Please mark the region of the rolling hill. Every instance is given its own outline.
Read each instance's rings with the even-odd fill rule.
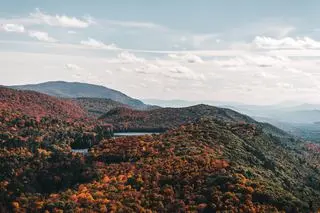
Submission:
[[[15,112],[32,117],[37,117],[39,118],[44,117],[67,118],[71,118],[75,119],[82,118],[86,116],[86,112],[79,106],[71,101],[63,100],[40,93],[32,91],[21,91],[4,87],[0,87],[0,111],[11,111]]]
[[[112,122],[116,129],[126,129],[130,130],[139,129],[158,129],[166,130],[186,123],[191,122],[203,117],[213,117],[220,120],[227,121],[233,121],[255,123],[255,121],[249,117],[228,109],[225,109],[202,104],[189,107],[181,108],[165,108],[155,109],[147,111],[136,110],[125,108],[116,108],[112,110],[100,117],[100,119],[105,121]]]
[[[136,109],[140,109],[144,110],[149,108],[149,106],[144,104],[142,101],[132,98],[118,91],[102,86],[84,83],[75,82],[54,81],[48,82],[37,84],[21,85],[9,86],[12,88],[22,90],[31,90],[39,92],[53,96],[65,98],[77,98],[81,97],[110,99],[121,103],[129,106]]]
[[[283,137],[290,137],[287,133],[269,124],[258,122],[248,116],[239,113],[229,109],[200,104],[195,106],[180,108],[164,108],[142,111],[125,108],[116,108],[111,110],[99,118],[104,121],[113,124],[116,131],[149,131],[160,132],[185,124],[196,121],[202,118],[211,118],[220,121],[226,122],[255,124],[262,127],[263,127],[264,132]]]
[[[74,102],[77,104],[87,111],[88,115],[93,117],[97,118],[108,112],[113,109],[118,108],[132,108],[128,105],[126,105],[119,102],[114,101],[110,99],[98,98],[75,98],[70,100]]]

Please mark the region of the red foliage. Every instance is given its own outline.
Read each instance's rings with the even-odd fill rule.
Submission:
[[[85,112],[77,105],[71,101],[63,100],[43,94],[37,92],[29,91],[21,91],[7,88],[3,87],[0,87],[0,111],[6,110],[7,111],[13,111],[22,113],[22,114],[34,117],[39,121],[42,117],[49,116],[57,118],[64,118],[62,119],[71,118],[76,119],[80,118],[85,117]]]
[[[306,150],[308,150],[313,152],[320,153],[320,144],[309,143],[304,146],[308,149]]]

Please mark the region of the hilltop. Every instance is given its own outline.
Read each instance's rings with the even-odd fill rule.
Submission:
[[[108,112],[113,109],[118,108],[132,108],[128,105],[126,105],[116,101],[110,100],[112,99],[96,98],[75,98],[73,99],[69,99],[71,100],[87,111],[88,115],[93,117],[97,118]]]
[[[11,89],[4,87],[0,87],[0,111],[11,111],[16,112],[32,117],[39,117],[37,118],[45,117],[68,118],[72,118],[76,119],[81,118],[86,116],[85,111],[79,106],[71,101],[63,100],[33,91],[22,91]]]
[[[211,106],[209,105],[200,104],[194,106],[179,108],[162,108],[145,111],[129,109],[127,108],[115,108],[100,117],[99,119],[113,124],[116,131],[147,131],[160,132],[185,124],[197,121],[202,118],[212,118],[223,122],[240,123],[248,123],[263,127],[263,131],[277,136],[290,138],[290,135],[283,131],[267,123],[261,123],[256,121],[250,117],[230,109]]]
[[[22,90],[30,90],[35,91],[49,95],[58,97],[67,98],[77,98],[81,97],[94,98],[99,98],[110,99],[121,103],[129,106],[136,109],[147,109],[149,105],[146,105],[141,101],[130,97],[116,90],[111,89],[106,87],[92,84],[76,82],[53,81],[37,84],[20,85],[10,86],[12,88]]]
[[[233,121],[242,122],[255,123],[255,121],[249,117],[236,112],[232,110],[217,107],[206,105],[201,104],[195,106],[180,108],[162,108],[145,111],[131,109],[125,108],[116,108],[111,110],[107,113],[100,117],[101,120],[110,121],[114,124],[115,128],[121,130],[135,130],[144,129],[155,130],[159,129],[162,130],[166,130],[186,123],[191,122],[203,117],[210,117],[221,120],[230,122]]]

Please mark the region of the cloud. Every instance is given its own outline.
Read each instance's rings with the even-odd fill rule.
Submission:
[[[103,23],[110,25],[118,26],[122,27],[133,28],[152,29],[153,30],[165,31],[169,30],[167,27],[157,24],[150,22],[146,22],[128,21],[110,20],[104,20]]]
[[[182,61],[189,63],[203,63],[203,62],[202,58],[194,54],[188,53],[186,54],[170,54],[168,55],[170,58]]]
[[[30,12],[30,17],[37,20],[42,23],[52,26],[62,27],[73,28],[86,28],[93,24],[94,24],[94,22],[92,18],[89,18],[79,19],[75,17],[71,17],[64,15],[52,15],[46,14],[40,11],[41,10],[37,8],[35,12],[31,13]]]
[[[176,42],[180,44],[180,45],[177,46],[188,46],[194,48],[201,49],[205,49],[213,47],[220,43],[222,41],[218,38],[222,35],[218,34],[197,34],[187,33],[183,33],[184,35],[179,37],[179,35]],[[183,32],[174,32],[177,34],[181,34]]]
[[[164,75],[171,78],[183,80],[183,79],[188,80],[204,80],[205,78],[203,74],[196,74],[194,71],[187,67],[181,65],[177,65],[169,68],[163,73]]]
[[[81,41],[80,43],[83,45],[88,46],[94,48],[110,50],[119,50],[119,48],[114,44],[107,45],[100,41],[95,40],[95,39],[90,38],[89,37],[87,41]]]
[[[21,33],[25,32],[25,29],[23,25],[19,24],[4,24],[2,27],[4,31],[9,32],[14,32]]]
[[[294,87],[292,84],[284,82],[278,82],[276,85],[281,88],[288,89],[293,89]]]
[[[84,69],[75,64],[66,64],[65,67],[65,69],[73,71],[80,70]]]
[[[110,75],[112,75],[114,73],[110,70],[105,70],[105,74],[106,73]]]
[[[308,37],[298,38],[287,37],[279,39],[269,37],[261,36],[256,36],[252,43],[256,48],[261,49],[319,49],[320,47],[320,42],[314,40]]]
[[[219,59],[213,60],[213,63],[221,67],[237,68],[242,67],[246,68],[251,67],[257,68],[258,67],[265,68],[275,66],[280,66],[289,61],[290,60],[283,57],[271,56],[255,54],[250,54],[252,55],[245,55],[233,57],[231,57],[227,59],[223,59],[223,60]]]
[[[39,41],[52,42],[56,42],[57,40],[49,36],[47,32],[33,31],[29,31],[29,35],[30,37],[38,39]]]
[[[121,68],[117,68],[117,71],[130,73],[131,71],[132,73],[132,70],[128,68],[124,67],[119,67]]]
[[[253,76],[258,78],[269,79],[275,79],[280,77],[277,76],[263,71],[259,72],[254,73],[254,74]]]
[[[75,31],[70,30],[66,32],[69,34],[77,34],[77,32]]]
[[[222,67],[236,67],[245,66],[246,64],[246,63],[242,58],[238,57],[233,57],[235,58],[231,58],[223,60],[220,59],[216,60],[213,61],[214,64],[219,66]]]
[[[136,68],[135,69],[136,72],[142,74],[149,74],[156,73],[160,67],[155,64],[151,63],[145,63],[144,65]]]
[[[118,54],[117,59],[116,61],[122,63],[144,63],[146,60],[143,58],[138,57],[131,53],[126,51],[125,51]]]

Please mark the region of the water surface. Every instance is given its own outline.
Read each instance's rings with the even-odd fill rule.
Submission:
[[[157,134],[161,134],[158,132],[117,132],[119,133],[114,133],[114,137],[118,137],[129,136],[139,136],[148,135]]]
[[[72,149],[72,152],[78,153],[87,154],[88,152],[88,148],[84,149]]]

